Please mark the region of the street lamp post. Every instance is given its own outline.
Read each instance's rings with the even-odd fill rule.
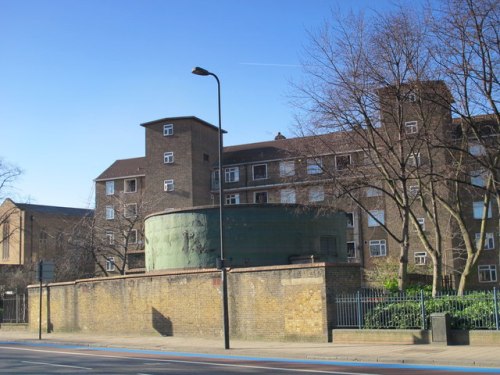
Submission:
[[[217,80],[218,94],[218,135],[219,139],[218,144],[218,159],[219,181],[219,225],[220,247],[220,264],[222,288],[223,320],[223,325],[225,349],[230,349],[229,334],[229,322],[228,305],[227,282],[227,272],[225,263],[224,248],[224,225],[223,221],[224,205],[223,173],[222,168],[223,146],[223,133],[221,123],[221,99],[220,95],[221,91],[219,78],[213,73],[199,67],[195,67],[192,71],[193,74],[204,76],[212,76]]]

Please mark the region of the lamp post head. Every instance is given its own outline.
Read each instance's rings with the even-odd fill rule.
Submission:
[[[192,73],[197,75],[206,76],[211,74],[210,72],[205,69],[204,69],[200,67],[196,67],[192,69]]]

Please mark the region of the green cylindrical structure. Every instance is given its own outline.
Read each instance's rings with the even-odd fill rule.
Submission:
[[[268,204],[266,205],[233,205],[224,207],[224,222],[225,228],[224,249],[228,267],[243,267],[286,264],[304,262],[347,262],[346,243],[346,219],[344,213],[327,211],[323,208],[295,205]],[[147,217],[145,223],[146,247],[146,271],[169,269],[192,268],[214,268],[220,253],[218,207],[206,206],[158,213]]]

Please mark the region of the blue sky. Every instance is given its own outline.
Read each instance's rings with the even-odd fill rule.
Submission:
[[[165,117],[194,115],[217,125],[217,87],[214,78],[191,75],[193,66],[200,66],[218,74],[222,88],[222,124],[227,133],[224,140],[226,146],[270,140],[279,132],[293,137],[293,117],[295,109],[288,104],[289,81],[301,79],[300,56],[308,41],[307,32],[317,30],[330,15],[331,9],[354,10],[364,9],[382,11],[390,6],[390,1],[330,0],[0,0],[0,158],[21,168],[24,172],[8,195],[16,201],[58,206],[93,207],[94,195],[93,180],[116,159],[144,156],[144,129],[139,124]]]

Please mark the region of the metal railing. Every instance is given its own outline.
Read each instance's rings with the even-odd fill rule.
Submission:
[[[435,313],[449,313],[451,318],[451,328],[456,329],[479,329],[500,330],[499,301],[497,289],[491,291],[479,292],[469,292],[462,296],[447,292],[434,297],[422,291],[410,294],[400,293],[386,293],[379,291],[368,290],[360,291],[355,294],[344,294],[335,296],[335,319],[334,326],[338,328],[403,329],[430,329],[430,314]]]
[[[17,294],[19,295],[5,296],[3,298],[3,310],[1,322],[6,323],[27,323],[27,316],[28,318],[27,310],[28,306],[27,297],[25,294]]]

